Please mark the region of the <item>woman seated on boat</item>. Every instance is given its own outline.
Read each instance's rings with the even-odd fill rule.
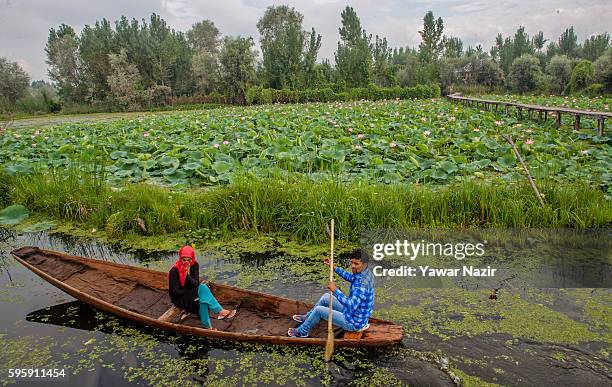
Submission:
[[[368,320],[373,310],[374,300],[374,281],[373,274],[368,265],[369,258],[367,254],[358,249],[350,253],[351,273],[334,266],[335,273],[351,284],[348,297],[332,282],[328,283],[328,288],[333,292],[332,311],[332,324],[348,331],[363,331],[369,328]],[[291,337],[308,337],[310,330],[316,326],[321,319],[328,320],[330,295],[327,293],[322,296],[314,307],[305,315],[293,315],[293,320],[302,323],[298,328],[289,328],[287,334]],[[331,262],[327,259],[323,262],[329,266]]]
[[[236,314],[236,310],[228,310],[223,308],[216,299],[206,284],[200,283],[199,276],[199,265],[195,256],[195,250],[190,246],[184,246],[179,251],[179,258],[169,272],[169,292],[171,300],[174,305],[182,310],[180,321],[184,321],[189,315],[189,313],[199,316],[203,326],[207,328],[212,328],[209,315],[209,310],[218,314],[218,319],[230,319]]]

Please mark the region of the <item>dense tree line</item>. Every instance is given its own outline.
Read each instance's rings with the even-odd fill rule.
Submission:
[[[335,93],[346,92],[353,88],[382,87],[411,87],[421,84],[440,84],[442,91],[507,89],[517,92],[575,93],[582,92],[593,94],[612,92],[612,51],[609,33],[590,36],[580,44],[573,27],[566,29],[557,40],[547,40],[541,31],[530,37],[521,25],[512,36],[497,35],[494,45],[486,52],[481,45],[464,47],[461,38],[444,35],[444,21],[430,11],[426,13],[420,31],[421,41],[418,47],[390,47],[386,38],[368,33],[363,27],[356,11],[348,6],[340,13],[339,40],[332,65],[329,60],[317,61],[322,37],[312,28],[303,27],[303,15],[294,8],[283,5],[269,7],[257,23],[261,53],[254,52],[254,40],[249,37],[224,37],[211,20],[202,20],[184,33],[170,28],[160,16],[154,14],[147,20],[129,19],[125,16],[113,23],[105,19],[84,27],[79,34],[70,26],[63,24],[50,30],[46,46],[48,73],[60,100],[65,106],[83,104],[108,109],[128,110],[166,105],[173,102],[206,101],[245,103],[248,89],[254,87],[282,90],[315,90],[330,89]],[[28,97],[44,98],[29,83],[29,78],[17,65],[0,58],[0,109]],[[47,106],[54,108],[55,95],[46,84],[43,93]]]

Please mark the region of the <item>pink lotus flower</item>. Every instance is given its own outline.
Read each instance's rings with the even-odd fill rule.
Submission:
[[[363,139],[365,136],[364,134],[360,133],[357,135],[358,140],[359,139]]]
[[[50,138],[47,136],[45,136],[44,139],[47,140]]]
[[[526,140],[525,144],[530,145],[534,144],[534,140],[530,138],[531,139]]]
[[[429,131],[425,131],[424,130],[423,135],[428,136],[432,133]]]
[[[396,117],[400,115],[399,111],[398,113],[397,111],[395,114]]]
[[[150,135],[150,133],[148,132],[144,132],[143,135],[145,137],[149,137]]]
[[[477,126],[477,128],[474,128],[473,131],[478,132],[480,132],[480,130]]]
[[[217,143],[216,143],[212,146],[215,148],[219,148],[220,145]]]
[[[353,128],[349,128],[347,129],[349,133],[352,133],[353,132]]]
[[[355,145],[355,148],[358,150],[362,150],[363,148],[363,146],[361,145]]]
[[[223,141],[224,146],[225,145],[229,145],[229,141],[225,140],[227,141]]]
[[[391,147],[389,148],[393,148],[397,147],[397,145],[393,140],[392,142],[390,142],[389,146]]]
[[[498,126],[500,126],[504,123],[501,121],[495,121],[495,124]]]
[[[580,154],[581,153],[582,155],[586,155],[590,152],[587,150],[581,150]]]
[[[35,136],[38,136],[40,134],[40,130],[36,130],[34,133]]]

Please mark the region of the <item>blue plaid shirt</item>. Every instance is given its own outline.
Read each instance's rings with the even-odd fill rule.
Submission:
[[[343,279],[351,283],[348,297],[344,295],[340,289],[335,290],[334,295],[344,307],[344,317],[349,322],[358,330],[364,327],[368,322],[369,317],[372,313],[374,304],[374,280],[372,272],[368,267],[360,273],[353,274],[336,267],[335,272]]]

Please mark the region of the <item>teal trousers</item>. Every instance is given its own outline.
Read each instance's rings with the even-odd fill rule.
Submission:
[[[199,310],[200,320],[202,324],[205,328],[210,328],[211,326],[209,310],[215,313],[219,313],[223,309],[210,290],[206,284],[200,284],[198,289],[199,305]]]

